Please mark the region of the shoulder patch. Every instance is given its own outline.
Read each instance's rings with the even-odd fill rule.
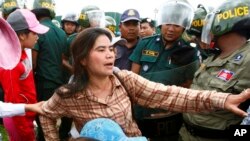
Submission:
[[[234,56],[234,61],[240,61],[243,57],[243,55],[242,54],[238,54]]]
[[[217,75],[216,77],[220,79],[225,81],[229,81],[234,75],[234,72],[224,69],[220,70],[220,71]]]

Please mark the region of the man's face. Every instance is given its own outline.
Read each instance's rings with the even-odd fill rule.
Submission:
[[[143,23],[141,23],[140,28],[140,37],[144,37],[151,36],[154,34],[155,34],[155,29],[150,26],[149,23],[145,22]]]
[[[182,34],[184,30],[184,28],[182,26],[170,24],[164,24],[166,25],[162,25],[161,28],[161,32],[163,36],[166,41],[173,42],[179,38]]]
[[[68,21],[64,22],[64,31],[65,31],[67,35],[69,35],[73,34],[76,30],[76,24],[72,22],[66,22]]]
[[[121,37],[126,39],[128,42],[134,40],[136,40],[138,37],[139,36],[140,24],[137,20],[129,20],[131,21],[127,21],[122,23],[121,22],[119,26],[121,34]]]

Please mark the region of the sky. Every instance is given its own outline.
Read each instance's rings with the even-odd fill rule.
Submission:
[[[155,19],[156,15],[157,9],[159,9],[162,3],[163,3],[168,0],[52,0],[56,3],[55,7],[56,15],[60,15],[63,16],[67,14],[68,13],[74,13],[79,14],[81,10],[84,6],[91,5],[95,5],[99,7],[101,9],[106,12],[116,12],[123,13],[126,9],[133,8],[139,11],[141,17],[143,18],[148,17],[154,19]],[[198,4],[202,4],[208,6],[216,7],[225,0],[188,0],[195,10]],[[16,0],[20,3],[19,4],[21,8],[25,2],[27,6],[31,10],[34,0]],[[0,0],[0,4],[2,1],[4,0]]]
[[[64,14],[75,12],[73,13],[79,14],[81,10],[84,6],[91,5],[95,5],[106,12],[117,12],[121,13],[127,9],[132,8],[137,9],[139,12],[141,17],[149,17],[153,19],[155,19],[155,12],[160,8],[161,4],[168,0],[54,0],[56,4],[55,6],[55,10],[57,15],[66,15]],[[224,0],[188,0],[192,5],[195,9],[200,3],[205,5],[215,7],[223,1]],[[18,0],[21,1],[25,1],[28,3],[28,7],[29,7],[33,4],[33,0]]]

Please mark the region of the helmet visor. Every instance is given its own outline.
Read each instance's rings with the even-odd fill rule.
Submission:
[[[193,8],[186,3],[182,2],[176,3],[174,0],[173,2],[169,2],[165,5],[163,6],[159,12],[158,18],[157,20],[157,24],[158,26],[166,24],[172,24],[181,26],[187,29],[189,29],[194,16],[194,12]]]
[[[103,27],[101,28],[105,27],[105,13],[103,11],[99,10],[91,10],[93,11],[88,11],[87,14],[89,20],[90,26],[91,27]]]
[[[215,17],[215,13],[213,12],[211,13],[210,13],[206,16],[203,28],[202,29],[201,41],[204,43],[209,45],[211,43],[213,36],[211,30],[211,26],[212,28],[213,21]]]

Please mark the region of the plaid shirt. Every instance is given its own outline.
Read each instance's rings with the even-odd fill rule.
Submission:
[[[136,123],[132,116],[131,104],[129,96],[124,87],[116,77],[113,74],[110,78],[113,84],[113,93],[104,100],[96,97],[87,90],[76,94],[69,98],[61,98],[58,94],[54,94],[43,106],[43,109],[46,115],[40,116],[41,124],[47,141],[59,141],[58,132],[56,126],[56,120],[64,116],[73,118],[78,131],[80,131],[86,122],[92,119],[102,117],[109,118],[115,121],[120,125],[127,136],[137,136],[142,135]],[[228,95],[225,93],[218,93],[214,91],[208,91],[192,90],[174,86],[164,86],[163,84],[152,82],[136,74],[129,71],[124,70],[117,73],[128,90],[133,102],[146,107],[155,108],[161,108],[169,111],[180,112],[206,112],[220,108],[224,108],[224,103]]]

